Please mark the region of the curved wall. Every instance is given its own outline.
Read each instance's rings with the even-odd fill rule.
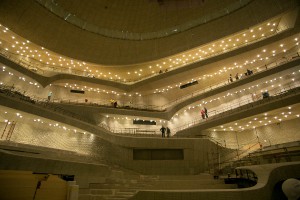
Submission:
[[[102,161],[118,165],[145,174],[195,174],[203,172],[208,169],[207,157],[208,153],[219,151],[217,145],[207,139],[188,139],[146,138],[119,136],[114,135],[96,126],[73,119],[67,116],[63,116],[52,111],[36,107],[29,104],[11,99],[5,99],[1,98],[1,105],[5,104],[9,107],[17,110],[13,111],[25,116],[24,119],[17,121],[16,126],[10,141],[14,143],[20,143],[70,151],[77,153],[89,158],[85,158],[85,160]],[[183,152],[183,159],[179,160],[175,159],[141,160],[133,160],[133,149],[151,149],[163,151],[167,149],[181,149]],[[43,120],[51,121],[52,124],[60,123],[60,126],[72,126],[88,132],[87,136],[81,133],[76,133],[60,131],[53,127],[48,127],[48,123],[33,125],[33,120],[34,116]],[[6,123],[0,123],[1,129],[4,129]],[[0,140],[7,140],[5,137]],[[9,117],[8,120],[13,121]]]
[[[172,55],[209,42],[240,31],[248,28],[284,12],[297,6],[298,1],[294,0],[285,1],[283,0],[266,0],[262,1],[256,0],[251,3],[247,6],[229,15],[198,27],[166,38],[144,41],[129,41],[117,39],[106,38],[80,29],[60,19],[43,8],[34,1],[20,1],[14,0],[12,1],[6,0],[1,2],[0,7],[0,22],[25,38],[27,38],[31,41],[53,51],[70,57],[89,62],[110,65],[122,65],[140,63]]]
[[[300,141],[300,136],[298,128],[298,124],[300,123],[300,118],[296,118],[294,119],[285,121],[278,123],[269,124],[268,126],[263,126],[248,130],[242,131],[236,132],[238,131],[222,131],[218,132],[210,131],[205,131],[202,133],[210,136],[219,141],[223,141],[221,145],[226,145],[227,147],[232,149],[241,148],[245,147],[245,149],[252,145],[253,145],[259,142],[261,143],[263,147],[279,144],[292,142],[295,141]]]

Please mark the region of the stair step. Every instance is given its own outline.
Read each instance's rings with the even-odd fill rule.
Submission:
[[[116,192],[112,189],[90,189],[90,193],[94,195],[101,195],[99,194],[108,195],[112,195]]]
[[[90,188],[79,188],[79,194],[90,194]]]
[[[104,198],[99,196],[95,196],[90,194],[79,194],[79,196],[78,200],[104,200]]]
[[[135,193],[137,191],[135,190],[130,188],[128,189],[120,189],[119,192],[130,192]]]
[[[103,199],[108,200],[128,200],[128,198],[114,197],[106,197]]]
[[[214,180],[213,176],[211,174],[207,174],[203,173],[204,174],[192,175],[183,175],[167,176],[159,176],[159,180],[204,180],[202,181],[207,180]]]
[[[118,194],[114,195],[110,194],[80,194],[79,196],[79,200],[123,200],[128,199],[134,195],[135,194]]]
[[[135,195],[135,193],[120,193],[118,192],[114,195],[116,196],[129,197],[131,197]]]

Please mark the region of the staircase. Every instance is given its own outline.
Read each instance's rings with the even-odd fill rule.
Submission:
[[[224,180],[220,179],[213,179],[213,175],[202,173],[204,174],[192,175],[170,175],[166,176],[150,175],[142,175],[129,171],[124,172],[124,171],[113,169],[110,177],[106,179],[104,183],[90,183],[88,188],[81,188],[79,191],[79,200],[127,200],[134,196],[139,190],[190,190],[213,189],[233,189],[238,187],[234,184],[224,184]]]
[[[126,200],[135,195],[138,190],[145,189],[151,186],[151,183],[156,181],[156,176],[145,176],[137,174],[133,172],[128,173],[128,172],[124,173],[123,171],[117,170],[112,170],[112,173],[110,177],[106,179],[104,183],[90,183],[88,188],[83,188],[79,190],[79,200]]]

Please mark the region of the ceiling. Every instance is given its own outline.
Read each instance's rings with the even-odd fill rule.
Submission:
[[[69,16],[73,18],[94,26],[100,29],[104,29],[114,31],[121,31],[129,33],[150,33],[177,27],[181,25],[204,17],[208,18],[209,15],[217,15],[223,11],[222,15],[225,15],[236,10],[250,2],[249,0],[213,0],[215,1],[207,0],[144,0],[106,0],[102,1],[96,0],[91,0],[87,1],[81,0],[76,1],[68,0],[60,0],[52,1],[54,5],[51,5],[51,2],[47,1],[37,0],[42,5],[50,11],[63,18],[68,21]],[[64,12],[64,16],[54,11],[60,9],[60,13]]]
[[[236,48],[242,43],[248,43],[278,32],[283,27],[278,27],[281,17],[297,6],[297,1],[293,0],[283,3],[279,0],[266,0],[262,1],[254,0],[216,0],[212,1],[204,0],[143,0],[139,1],[135,0],[130,1],[126,0],[118,1],[98,0],[84,1],[58,0],[54,1],[48,0],[14,1],[4,0],[0,2],[0,23],[15,33],[35,44],[48,50],[51,55],[57,54],[63,57],[61,62],[66,61],[70,66],[62,66],[67,69],[78,62],[81,64],[86,63],[87,73],[101,76],[102,69],[108,67],[110,74],[105,77],[125,82],[133,82],[156,73],[161,69],[175,68],[188,64],[191,60],[195,62],[208,56],[213,53],[219,53],[219,49],[215,46],[201,49],[197,56],[195,51],[208,44],[213,45],[213,42],[221,42],[227,38],[220,50]],[[177,60],[182,53],[191,54],[189,61],[185,59]],[[48,64],[61,67],[59,61],[49,60]],[[133,69],[134,77],[128,78],[128,68]],[[130,37],[138,33],[142,37],[134,38]],[[264,27],[268,23],[273,24],[269,27]],[[119,74],[113,71],[116,66]],[[74,60],[74,64],[67,61]],[[241,33],[246,35],[240,38]],[[269,12],[265,12],[267,7]],[[147,37],[142,36],[145,33]]]

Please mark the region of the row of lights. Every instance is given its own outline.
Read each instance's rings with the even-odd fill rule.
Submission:
[[[280,77],[265,81],[263,84],[272,84],[271,87],[273,88],[275,86],[274,83],[276,80],[285,79],[290,76],[296,75],[296,72],[292,72],[291,74],[285,75],[283,78],[282,76]],[[256,87],[257,87],[261,86],[258,84],[247,88],[241,89],[232,93],[226,93],[228,94],[221,96],[224,98],[230,96],[232,96],[234,94],[241,93],[247,90],[252,90]],[[200,106],[205,105],[208,103],[210,103],[217,100],[220,100],[221,97],[217,97],[217,98],[212,99],[209,101],[204,101],[204,99],[200,105],[199,103],[198,107],[202,107]],[[188,109],[189,110],[196,108],[197,106],[189,106]],[[25,77],[20,77],[18,78],[24,81],[25,81]],[[295,81],[295,78],[290,79],[293,81]],[[183,113],[187,111],[187,109],[186,108],[183,112]],[[175,116],[178,116],[178,113],[176,113]],[[31,82],[29,82],[29,84],[34,84]],[[281,85],[282,84],[277,85],[280,87]],[[10,71],[9,73],[12,75],[12,74]],[[35,82],[34,85],[37,85]],[[263,90],[260,91],[263,92]],[[3,84],[2,82],[1,84]],[[299,71],[300,73],[300,70]]]
[[[216,72],[213,74],[206,74],[201,77],[197,77],[197,78],[191,80],[190,82],[193,82],[198,79],[199,80],[204,80],[207,78],[211,78],[215,76],[213,75],[220,75],[223,73],[227,72],[227,70],[232,70],[236,68],[242,68],[242,67],[247,65],[250,63],[255,63],[256,61],[263,60],[263,59],[258,53],[257,57],[261,57],[258,59],[254,59],[251,61],[246,60],[243,64],[239,66],[236,62],[233,65],[235,66],[227,68],[225,67],[217,72]],[[169,91],[171,89],[175,88],[179,88],[182,83],[180,83],[173,86],[167,86],[167,88],[164,88],[160,90],[156,89],[153,93],[161,93]],[[87,88],[86,86],[85,86],[81,88],[75,84],[73,86],[71,85],[68,86],[73,89],[77,89],[86,90]],[[102,90],[102,92],[109,94],[110,93],[118,95],[118,96],[122,94],[114,91],[110,91]],[[91,88],[93,87],[89,88],[88,87],[88,91],[101,92],[101,90],[98,88]],[[276,56],[275,55],[276,50],[272,50],[272,56]],[[266,53],[266,49],[263,49],[262,52]],[[284,44],[283,44],[278,45],[283,48]],[[269,59],[268,55],[266,58],[265,56],[265,60],[267,60]],[[127,96],[127,95],[127,93],[123,93],[123,95]],[[136,94],[136,95],[141,96],[141,94],[137,93]],[[65,86],[66,88],[68,85],[68,83],[66,83]],[[295,38],[296,42],[298,39],[299,38]],[[284,49],[283,52],[286,52],[286,49]],[[131,96],[131,94],[128,95],[129,96]]]
[[[8,72],[9,77],[10,76],[14,76],[14,73],[7,71],[6,67],[4,66],[2,66],[2,72]],[[28,84],[30,85],[37,86],[35,87],[40,88],[40,85],[36,82],[28,81]],[[19,76],[18,79],[22,81],[27,82],[25,77],[21,76]],[[0,81],[0,85],[2,85],[5,83],[1,82]]]
[[[235,67],[228,67],[230,68],[222,67],[224,68],[213,74],[206,74],[201,77],[198,77],[198,80],[209,78],[213,77],[215,75],[220,74],[223,72],[227,72],[227,70],[231,70],[238,67],[242,68],[244,64],[245,65],[246,65],[250,62],[247,60],[246,60],[243,65],[240,66],[239,67],[235,61],[234,66]],[[179,86],[183,83],[179,83],[179,85],[177,84],[174,86],[167,86],[167,88],[165,89],[159,90],[157,89],[153,92],[155,93],[159,93],[167,91],[174,88],[181,87]],[[101,90],[98,88],[89,88],[88,87],[88,91],[100,92]],[[103,90],[101,91],[103,92],[109,94],[107,93],[115,94],[119,96],[121,94],[114,91],[110,91],[110,92]],[[80,89],[75,83],[75,86],[72,86],[73,89],[76,89],[73,87],[76,87],[78,89]],[[293,39],[297,42],[296,45],[298,45],[298,38]],[[83,90],[87,89],[87,87],[85,85],[83,89],[82,87],[81,90]],[[272,50],[273,55],[273,57],[276,51],[277,50]],[[280,47],[283,47],[284,45],[285,44],[280,44]],[[39,87],[40,86],[36,83],[33,84]],[[252,62],[251,60],[250,63],[257,61],[254,59]],[[137,93],[136,94],[136,95],[141,96],[141,94]],[[262,52],[266,52],[265,48]],[[260,57],[259,53],[256,57]],[[5,71],[5,67],[3,67],[3,71]],[[67,87],[68,83],[66,83],[65,87]],[[127,95],[127,93],[123,93],[123,95]],[[192,81],[195,81],[195,79],[192,79]],[[131,96],[131,94],[130,94],[127,96]],[[268,59],[268,57],[264,58],[267,59]],[[12,74],[10,73],[10,75],[14,75]],[[262,58],[259,59],[262,60]],[[285,49],[284,50],[285,52]]]
[[[275,28],[277,24],[278,19],[274,22],[263,25],[266,28],[260,27],[256,29],[258,30],[251,29],[227,38],[222,39],[190,51],[191,52],[196,51],[193,53],[189,53],[181,55],[177,55],[171,58],[165,59],[159,63],[149,65],[148,67],[151,71],[152,74],[157,72],[152,68],[156,67],[159,69],[164,69],[176,67],[172,65],[177,65],[177,68],[193,62],[198,61],[211,56],[210,52],[211,53],[215,54],[219,52],[222,52],[230,47],[229,43],[235,42],[239,42],[242,44],[235,44],[237,43],[230,44],[234,47],[250,42],[258,37],[252,32],[265,30],[266,32],[261,34],[261,37],[265,37],[268,32],[266,31],[268,26],[274,26],[268,31],[274,32]],[[119,75],[109,72],[105,74],[97,69],[98,70],[93,70],[93,68],[100,68],[103,66],[97,65],[89,64],[85,62],[78,61],[71,59],[62,57],[45,49],[46,48],[41,47],[41,49],[37,48],[30,49],[30,47],[26,45],[31,43],[27,40],[22,40],[18,41],[15,39],[19,36],[12,34],[11,38],[13,41],[10,47],[14,49],[18,48],[16,53],[22,56],[29,58],[34,59],[42,63],[49,65],[64,67],[66,66],[70,69],[75,67],[84,72],[88,76],[100,78],[107,78],[111,80],[123,80]],[[133,74],[140,76],[142,76],[143,69],[141,67],[139,70],[135,70],[132,72],[127,71],[127,75],[131,76]],[[249,34],[253,34],[252,35],[249,40],[242,40],[241,38],[248,36]],[[3,32],[7,33],[9,29],[3,26]],[[7,51],[11,50],[6,47],[5,50]],[[46,57],[45,61],[40,57]],[[171,64],[167,67],[168,63],[173,63]],[[220,49],[216,49],[219,45]],[[126,82],[126,78],[122,81]],[[31,44],[33,46],[37,46],[32,44]]]
[[[189,106],[185,109],[184,110],[177,113],[170,119],[172,120],[176,119],[174,118],[180,115],[184,115],[187,111],[189,111],[193,109],[198,109],[198,108],[213,102],[221,99],[222,98],[231,97],[235,94],[242,93],[248,90],[256,90],[254,89],[260,86],[264,87],[260,84],[256,84],[246,88],[241,89],[231,93],[229,92],[225,95],[217,97],[208,101],[204,101],[204,99],[200,104],[193,106]],[[288,74],[283,77],[282,76],[275,78],[272,79],[268,81],[263,82],[262,84],[270,84],[270,87],[274,88],[276,85],[273,83],[276,81],[282,80],[286,80],[287,77],[296,75],[296,72],[292,72],[291,74]],[[294,82],[295,80],[295,78],[291,78],[291,81]],[[283,85],[279,84],[278,83],[278,87],[280,87]],[[264,92],[266,90],[260,90],[260,92]],[[256,94],[254,94],[252,95],[256,96]],[[300,70],[297,71],[300,73]]]
[[[223,75],[226,71],[227,73],[225,74],[231,73],[228,71],[233,70],[234,70],[238,68],[243,68],[244,66],[248,66],[248,68],[250,64],[252,64],[256,63],[260,61],[266,61],[272,56],[274,57],[276,54],[276,49],[268,51],[265,49],[263,49],[262,52],[263,53],[269,52],[271,54],[269,55],[265,55],[264,58],[261,54],[257,54],[255,57],[255,58],[249,60],[249,59],[246,60],[239,65],[237,62],[234,62],[232,67],[227,67],[225,66],[221,69],[216,72],[209,74],[205,74],[199,77],[195,77],[193,78],[189,81],[186,82],[189,83],[193,82],[197,80],[201,80],[205,81],[208,78],[214,78],[214,76],[219,75]],[[156,89],[155,89],[153,93],[162,93],[167,92],[172,89],[179,88],[183,84],[187,84],[185,83],[181,83],[181,82],[171,86],[167,86],[166,88]],[[298,40],[298,38],[294,38],[294,39],[296,42],[295,46],[299,45]],[[282,42],[279,46],[279,47],[283,48],[285,46]],[[283,49],[282,52],[285,53],[287,52],[287,49]],[[290,47],[293,48],[293,47],[294,46]],[[257,68],[258,70],[260,69],[258,68]],[[278,51],[277,54],[279,53]]]
[[[133,94],[123,93],[119,93],[115,91],[112,90],[110,91],[98,88],[89,87],[85,86],[81,87],[79,85],[75,84],[74,84],[65,83],[64,87],[66,88],[68,87],[72,89],[76,89],[84,91],[86,90],[90,92],[95,92],[100,93],[100,92],[108,94],[113,94],[118,96],[122,95],[131,97],[132,96],[134,95],[138,96],[142,96],[142,94],[138,92],[136,92]]]
[[[268,117],[268,113],[264,113],[262,117],[260,118],[256,117],[249,121],[243,126],[239,124],[236,122],[235,121],[234,126],[230,125],[229,124],[226,128],[224,125],[220,126],[218,130],[217,129],[213,129],[213,131],[224,131],[228,130],[231,131],[235,131],[239,130],[241,131],[252,128],[256,128],[260,126],[266,126],[271,124],[280,122],[284,119],[292,119],[296,117],[299,118],[300,116],[300,114],[292,114],[292,112],[290,111],[292,108],[293,107],[288,107],[289,112],[282,112],[273,117]],[[255,123],[258,125],[253,125]]]
[[[106,114],[106,118],[116,120],[129,120],[127,121],[136,120],[141,120],[146,121],[146,120],[151,122],[162,123],[166,123],[169,121],[163,120],[155,120],[149,119],[151,120],[145,119],[136,118],[124,117],[115,117],[114,115],[114,117],[107,115]]]
[[[37,123],[46,124],[47,124],[52,127],[56,127],[64,130],[67,131],[79,132],[77,129],[67,128],[69,127],[61,125],[58,123],[49,123],[45,122],[41,119],[40,118],[36,118],[36,120],[34,117],[33,122]],[[18,112],[19,113],[15,113],[16,116],[21,119],[23,118],[23,115],[22,114]],[[11,124],[12,121],[7,119],[4,119],[4,122],[10,124]],[[9,114],[6,110],[4,113],[5,116]],[[87,133],[84,131],[79,131],[81,132],[85,134]]]
[[[49,126],[55,126],[61,128],[65,130],[70,130],[68,131],[72,130],[70,129],[65,128],[67,127],[61,126],[57,123],[53,124],[49,123]],[[290,112],[284,113],[284,112],[282,113],[283,117],[287,118],[289,114],[290,116],[292,113]],[[265,125],[272,123],[271,119],[270,121],[269,119],[268,122],[259,121],[259,123],[261,123]],[[278,79],[274,78],[269,81],[264,82],[267,83],[272,83],[272,81],[276,81]],[[39,119],[34,119],[35,122],[39,122],[42,123],[44,122]],[[17,116],[21,118],[23,117],[20,113],[16,113]],[[251,120],[246,126],[246,127],[250,126],[249,124],[251,124],[253,122]],[[265,115],[264,119],[267,120],[267,113],[263,114]],[[283,120],[281,119],[276,116],[273,118],[277,119],[277,117],[279,121]],[[240,128],[242,130],[246,129],[245,128],[241,126],[237,127]],[[225,126],[221,126],[221,129],[222,127],[224,131],[228,129],[224,128],[224,127]],[[166,121],[160,120],[161,123],[166,123]],[[131,118],[124,117],[126,118],[121,118],[124,119],[131,120],[129,119]],[[229,127],[230,130],[235,130],[231,127]],[[241,90],[238,92],[245,91],[245,89],[244,89],[242,90]],[[259,120],[256,118],[254,118],[254,121]],[[118,118],[114,117],[114,119],[120,119],[118,116]],[[228,96],[232,96],[232,92],[230,95],[226,95]],[[137,118],[133,120],[139,120],[139,118]],[[295,75],[295,72],[291,73],[294,75]],[[299,114],[295,115],[298,117],[299,117]],[[247,88],[249,89],[253,88],[251,87]],[[5,122],[8,122],[8,120],[5,120]],[[178,116],[178,113],[175,115]],[[234,124],[237,126],[237,123]],[[75,132],[77,131],[74,128]],[[107,114],[107,118],[109,117]],[[234,92],[237,93],[238,91]],[[282,79],[282,77],[279,78]],[[291,107],[288,108],[291,109]],[[255,128],[255,126],[252,127]],[[206,101],[205,104],[207,103]],[[189,109],[191,108],[190,106]],[[224,95],[223,97],[225,97]],[[7,113],[6,111],[5,113]],[[155,121],[154,119],[153,121]],[[299,71],[300,73],[300,70]]]
[[[249,31],[252,35],[249,40],[245,39],[245,40],[239,38],[243,38],[247,36],[247,32],[240,33],[235,36],[232,36],[232,38],[228,38],[220,40],[217,41],[196,49],[197,50],[189,51],[191,52],[195,51],[192,53],[182,54],[179,58],[176,54],[176,57],[168,58],[168,60],[163,60],[162,62],[155,65],[150,65],[148,69],[152,69],[154,67],[158,67],[158,70],[162,70],[161,69],[165,70],[169,68],[178,67],[182,66],[208,58],[214,55],[225,51],[230,49],[230,45],[232,46],[231,49],[244,45],[256,39],[253,38],[260,37],[252,33],[254,32],[254,29],[250,29]],[[271,26],[275,27],[278,24],[275,22],[271,23],[267,23],[266,27]],[[270,30],[272,35],[276,29],[272,28]],[[267,33],[262,33],[261,36],[262,38],[266,36]],[[256,29],[259,31],[262,31],[263,29],[264,28],[260,27]],[[242,44],[238,45],[233,42],[239,42]],[[167,68],[167,62],[165,61],[169,61],[169,65]],[[220,47],[219,50],[215,48]],[[152,71],[153,74],[156,71]],[[129,71],[128,74],[132,74]],[[233,43],[231,44],[226,44],[228,43]]]
[[[192,109],[196,109],[214,101],[219,100],[222,98],[231,97],[235,94],[242,93],[248,90],[256,90],[254,89],[260,86],[260,84],[255,84],[257,85],[250,86],[246,88],[241,89],[231,93],[227,93],[227,94],[220,97],[217,97],[208,101],[204,101],[203,99],[202,103],[199,104],[194,106],[188,106],[188,108],[183,110],[183,112],[177,113],[170,119],[173,120],[180,115],[184,115],[187,111],[192,111]],[[276,77],[278,78],[273,78],[262,83],[263,84],[272,84],[269,86],[273,88],[275,87],[274,83],[275,81],[284,80],[288,77],[296,75],[296,72],[292,72],[291,74],[288,74],[284,76]],[[114,120],[131,120],[131,118],[129,117],[113,117]],[[139,118],[133,118],[133,120],[139,120]],[[160,120],[159,122],[167,123],[164,121]],[[280,87],[283,85],[279,84],[278,83],[278,87]],[[295,81],[295,77],[290,80]],[[260,92],[264,92],[266,90],[260,90]],[[106,115],[107,118],[109,118],[109,115]],[[156,120],[150,120],[153,121],[157,122]],[[300,70],[297,71],[300,73]],[[255,93],[254,96],[256,95]]]

